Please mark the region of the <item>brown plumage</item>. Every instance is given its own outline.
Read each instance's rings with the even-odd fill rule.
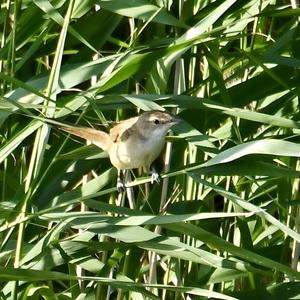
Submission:
[[[60,127],[60,129],[89,141],[104,150],[108,152],[111,163],[119,170],[132,169],[142,167],[147,173],[150,169],[150,166],[160,153],[165,143],[165,137],[169,129],[175,124],[179,122],[179,119],[165,112],[159,111],[148,111],[139,116],[124,120],[111,128],[109,134],[102,131],[91,128],[67,126]]]

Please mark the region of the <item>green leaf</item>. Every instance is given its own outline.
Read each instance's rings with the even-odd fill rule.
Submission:
[[[210,166],[222,163],[226,163],[251,154],[265,154],[277,156],[283,156],[300,157],[300,145],[291,142],[280,140],[267,139],[265,140],[261,140],[244,143],[240,145],[235,146],[229,149],[224,151],[208,161],[201,166],[207,167],[205,166]]]
[[[21,130],[18,132],[7,141],[0,149],[0,162],[3,162],[8,156],[12,154],[13,150],[14,150],[29,136],[33,133],[44,124],[38,120],[34,120],[31,122]]]
[[[187,26],[183,23],[170,14],[163,8],[154,5],[149,2],[151,1],[141,0],[129,0],[125,3],[124,1],[120,0],[100,0],[98,2],[102,8],[106,9],[118,14],[129,17],[140,19],[146,21],[153,20],[154,22],[186,28]]]

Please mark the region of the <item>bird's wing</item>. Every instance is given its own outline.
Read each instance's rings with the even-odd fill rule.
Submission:
[[[111,142],[110,136],[106,133],[102,131],[94,129],[95,128],[81,127],[71,126],[68,126],[64,127],[58,127],[62,130],[82,138],[87,140],[99,147],[105,151],[109,149]]]
[[[127,119],[119,123],[112,128],[110,130],[110,135],[109,133],[112,142],[124,141],[128,139],[132,126],[137,122],[138,118],[139,117],[132,117],[134,118]]]

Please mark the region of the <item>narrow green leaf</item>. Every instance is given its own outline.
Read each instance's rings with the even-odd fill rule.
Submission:
[[[100,0],[98,2],[102,8],[109,10],[113,12],[124,16],[131,17],[147,21],[152,19],[153,15],[155,15],[153,21],[163,24],[171,25],[186,28],[187,26],[180,21],[176,19],[173,15],[169,14],[166,10],[152,4],[148,1],[144,0],[130,0],[125,3],[123,0]]]
[[[296,232],[278,220],[262,208],[259,207],[241,198],[235,194],[231,192],[227,191],[220,187],[207,181],[202,179],[197,175],[191,173],[190,175],[196,180],[200,183],[202,183],[211,188],[223,196],[229,199],[234,203],[238,205],[242,208],[259,216],[272,224],[282,231],[285,234],[296,240],[298,242],[300,242],[300,234]]]
[[[280,140],[267,139],[265,140],[261,140],[244,143],[240,145],[235,146],[229,149],[222,152],[201,166],[210,166],[218,164],[232,161],[247,155],[254,154],[265,154],[277,156],[285,156],[300,157],[300,145],[291,142]]]
[[[0,148],[0,162],[3,162],[13,151],[15,149],[21,144],[21,142],[33,133],[44,124],[38,120],[34,120],[31,122],[16,134]]]

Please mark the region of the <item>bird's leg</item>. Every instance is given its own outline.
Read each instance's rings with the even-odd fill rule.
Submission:
[[[117,184],[117,191],[120,193],[124,192],[125,189],[124,188],[123,180],[121,178],[121,171],[122,170],[118,169]]]
[[[155,182],[159,184],[160,182],[160,177],[159,175],[154,168],[153,166],[150,172],[151,178],[151,184],[153,184]]]
[[[131,170],[125,170],[124,173],[124,181],[126,189],[126,194],[128,201],[130,209],[135,209],[136,207],[135,197],[134,194],[134,190],[132,186],[131,187],[129,186],[128,188],[128,183],[132,182]]]

